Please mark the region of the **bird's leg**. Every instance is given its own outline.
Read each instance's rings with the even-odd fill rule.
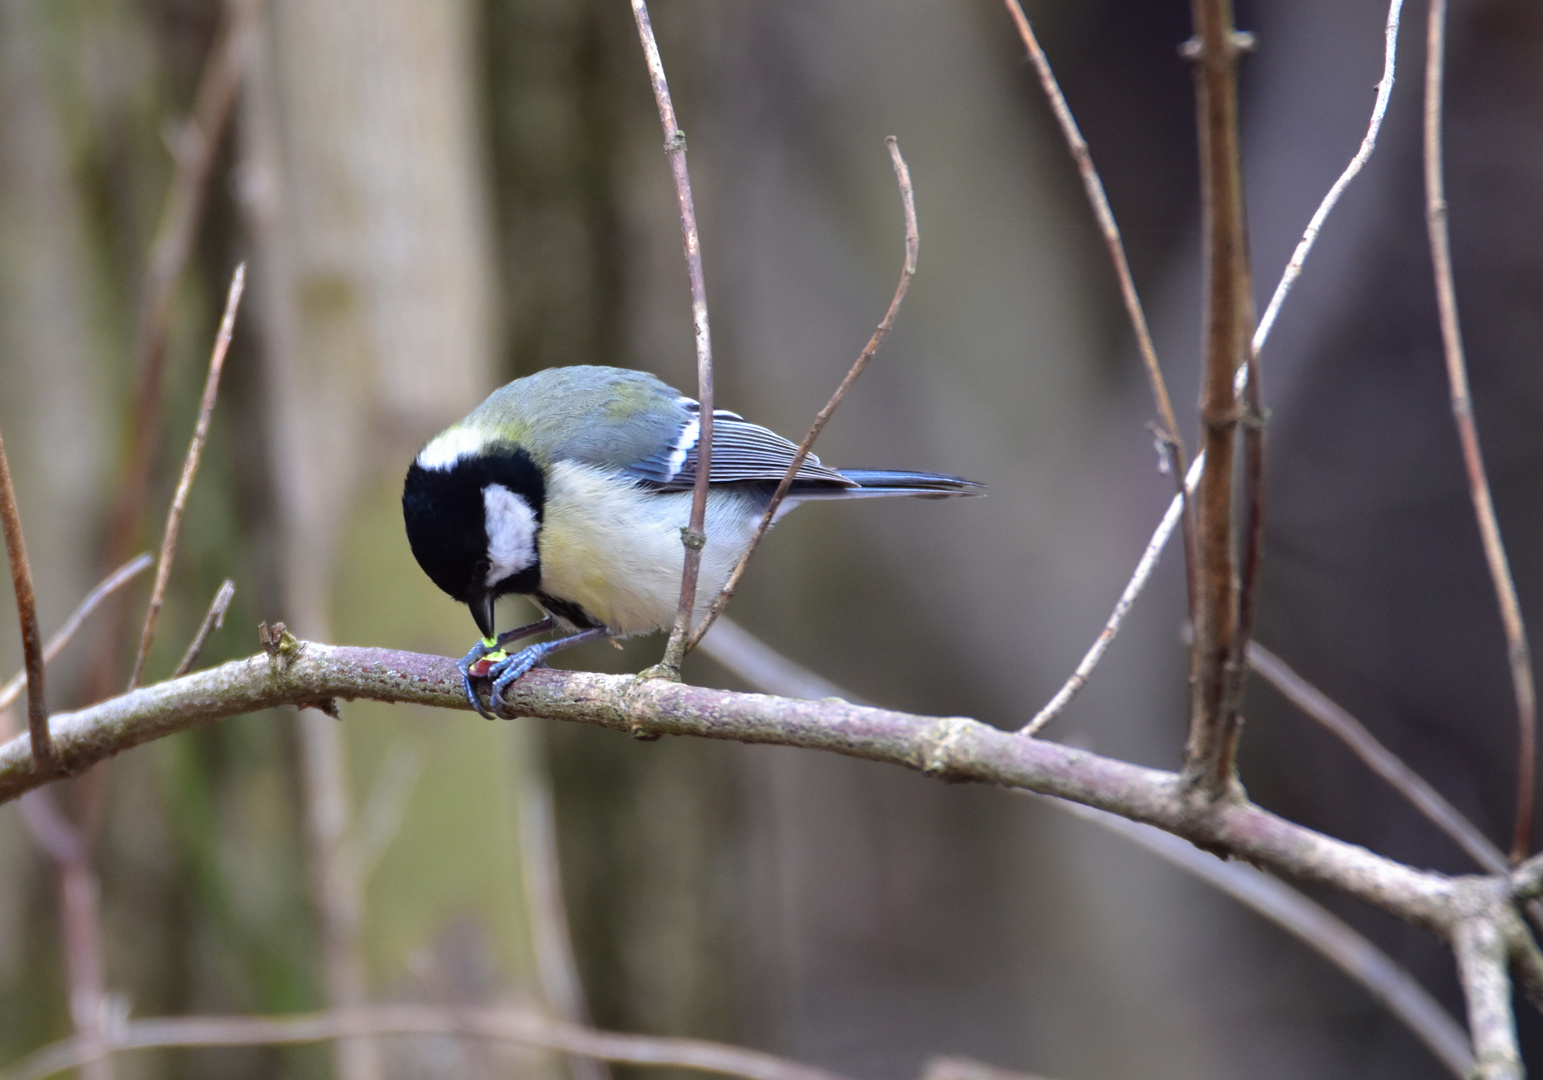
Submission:
[[[483,637],[456,665],[463,678],[463,688],[468,701],[479,714],[488,719],[497,719],[496,715],[483,705],[473,685],[473,678],[485,678],[494,673],[498,666],[509,660],[505,647],[519,640],[554,628],[555,622],[551,616],[546,616],[536,622],[499,634],[496,639]]]
[[[602,626],[581,631],[572,635],[528,646],[513,656],[505,658],[494,665],[489,674],[493,680],[488,705],[495,710],[501,707],[503,693],[513,683],[534,667],[544,662],[550,654],[574,646],[609,636],[609,631]]]

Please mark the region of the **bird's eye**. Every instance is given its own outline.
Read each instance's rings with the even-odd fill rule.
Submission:
[[[483,558],[476,561],[473,567],[473,579],[479,582],[484,582],[491,567],[490,560]]]

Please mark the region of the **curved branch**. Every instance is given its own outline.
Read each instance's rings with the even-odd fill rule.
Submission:
[[[1447,937],[1455,920],[1450,902],[1459,880],[1416,870],[1282,819],[1240,798],[1216,800],[1188,797],[1180,776],[1009,733],[971,719],[922,716],[829,700],[813,701],[738,693],[629,676],[536,669],[511,688],[506,714],[595,724],[645,737],[673,734],[819,749],[908,767],[944,780],[992,783],[1064,798],[1157,826],[1216,853],[1243,858],[1305,881],[1329,885],[1410,922]],[[285,635],[269,652],[128,693],[87,709],[51,719],[62,768],[73,773],[139,744],[219,719],[282,705],[333,707],[338,698],[414,703],[444,708],[468,709],[456,664],[449,658],[389,650],[299,642]],[[22,736],[0,746],[0,803],[48,781],[29,754]]]
[[[839,1074],[740,1047],[685,1038],[666,1038],[598,1031],[521,1010],[477,1008],[447,1008],[411,1005],[370,1007],[343,1011],[282,1016],[221,1016],[175,1017],[129,1021],[111,1036],[110,1049],[116,1051],[159,1048],[304,1044],[362,1035],[447,1035],[517,1043],[598,1059],[636,1065],[671,1066],[755,1080],[844,1080]],[[85,1058],[79,1038],[59,1042],[37,1052],[4,1074],[4,1080],[39,1080],[80,1064]]]

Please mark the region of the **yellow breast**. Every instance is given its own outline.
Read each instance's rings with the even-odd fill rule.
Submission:
[[[620,637],[663,629],[672,622],[679,599],[683,554],[680,530],[688,524],[692,493],[654,494],[606,470],[560,461],[549,473],[539,546],[542,593],[578,605]],[[715,490],[709,502],[704,549],[696,600],[697,618],[712,602],[744,550],[760,516],[754,499],[742,494]]]

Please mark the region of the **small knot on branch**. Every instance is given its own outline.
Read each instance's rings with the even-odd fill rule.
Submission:
[[[259,640],[271,661],[290,663],[303,651],[303,643],[289,632],[285,624],[280,620],[270,625],[266,622],[260,622],[258,630]]]
[[[693,530],[688,526],[682,526],[680,530],[683,545],[689,550],[700,551],[705,545],[707,539],[704,533]]]
[[[953,747],[974,722],[966,718],[955,717],[942,720],[934,728],[936,740],[926,756],[923,766],[923,773],[932,778],[948,779],[954,764],[951,756]]]
[[[687,148],[686,136],[683,130],[677,128],[674,133],[664,145],[663,148],[666,153],[684,153]]]

